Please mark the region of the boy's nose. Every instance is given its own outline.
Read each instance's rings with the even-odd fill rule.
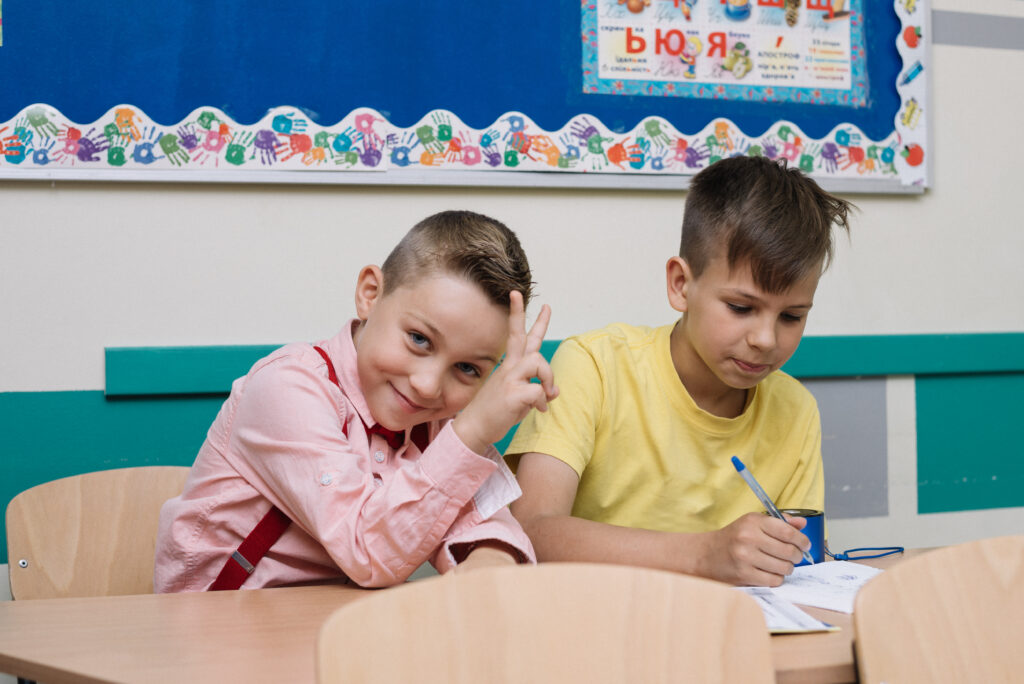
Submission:
[[[436,399],[440,396],[442,384],[440,373],[435,369],[429,367],[421,369],[410,376],[410,384],[419,397],[423,399]]]
[[[758,322],[750,331],[748,335],[748,343],[752,348],[763,349],[773,349],[776,343],[776,336],[774,323],[765,321],[763,322]]]

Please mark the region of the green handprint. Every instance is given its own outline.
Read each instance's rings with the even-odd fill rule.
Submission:
[[[753,145],[748,148],[747,155],[753,157],[758,157],[763,156],[763,150],[760,145]]]
[[[519,165],[519,157],[517,152],[513,149],[510,149],[505,152],[504,159],[504,165],[513,168]]]
[[[814,172],[814,157],[809,154],[803,154],[800,159],[799,164],[800,170],[808,174]]]
[[[445,114],[435,112],[432,114],[432,118],[437,127],[437,137],[439,141],[446,142],[452,139],[453,132],[449,117]]]
[[[435,153],[443,151],[444,147],[443,143],[439,142],[435,137],[433,128],[429,125],[424,125],[415,129],[415,133],[420,142],[426,150]]]
[[[326,131],[319,131],[314,137],[314,146],[326,148],[330,145],[330,134]]]
[[[587,139],[587,148],[590,153],[604,156],[603,142],[612,142],[614,138],[603,138],[598,134],[596,133]]]
[[[47,117],[45,109],[39,105],[28,110],[26,114],[29,123],[35,130],[40,135],[52,137],[56,137],[58,132],[57,126]]]
[[[117,167],[123,166],[126,162],[125,149],[119,146],[108,147],[107,161],[109,165]]]
[[[204,129],[209,130],[214,122],[217,120],[215,114],[211,111],[203,111],[197,119],[197,122],[200,127]]]
[[[173,134],[165,134],[160,138],[159,143],[161,148],[170,162],[176,166],[188,163],[189,159],[188,153],[178,145],[178,137]]]
[[[645,131],[650,139],[656,143],[667,147],[671,142],[670,137],[662,130],[660,121],[656,119],[649,119],[644,124]]]

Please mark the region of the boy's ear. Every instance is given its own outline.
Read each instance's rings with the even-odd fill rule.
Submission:
[[[358,276],[355,292],[355,302],[358,319],[365,321],[376,304],[383,297],[383,275],[381,269],[374,265],[369,265],[362,268]]]
[[[693,280],[692,272],[687,262],[680,257],[674,256],[667,261],[666,268],[666,283],[668,300],[673,309],[680,312],[686,312],[688,308],[688,303],[687,299],[689,287]]]

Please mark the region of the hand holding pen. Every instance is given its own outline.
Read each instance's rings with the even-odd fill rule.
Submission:
[[[734,455],[731,460],[737,471],[741,476],[770,515],[778,519],[788,523],[786,519],[774,504],[770,498],[743,463]],[[808,551],[802,551],[803,558],[809,565],[814,563],[813,559]]]

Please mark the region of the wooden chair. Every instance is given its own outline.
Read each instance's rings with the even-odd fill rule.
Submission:
[[[1018,682],[1024,669],[1024,536],[1010,536],[983,540],[934,550],[902,562],[869,581],[857,594],[853,616],[855,645],[860,681],[865,684],[884,682]]]
[[[761,609],[752,598],[723,584],[667,572],[620,566],[574,563],[489,568],[425,579],[375,593],[338,609],[322,626],[317,646],[318,680],[322,684],[373,682],[432,682],[452,684],[515,682],[542,683],[702,682],[775,682],[767,630]]]
[[[52,598],[151,593],[159,508],[166,500],[181,493],[189,468],[172,466],[146,466],[88,473],[48,482],[19,493],[9,504],[6,513],[11,591],[14,599]]]

